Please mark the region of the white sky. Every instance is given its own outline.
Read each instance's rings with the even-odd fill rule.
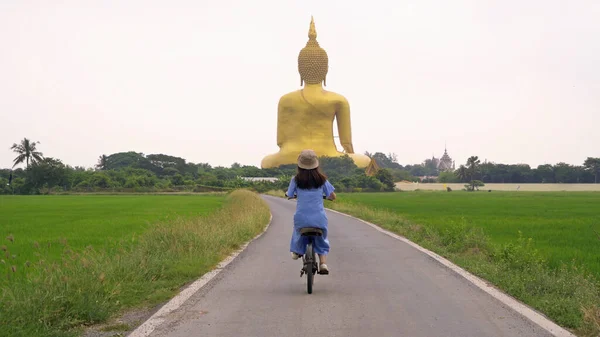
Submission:
[[[441,156],[446,141],[450,155],[461,164],[471,155],[497,162],[539,164],[563,161],[580,165],[587,156],[600,156],[600,0],[497,0],[329,1],[236,0],[207,1],[89,0],[36,1],[0,0],[0,167],[10,167],[15,156],[8,148],[25,137],[41,142],[39,149],[47,156],[59,158],[70,165],[93,166],[99,155],[131,150],[146,153],[166,153],[193,161],[228,166],[234,162],[259,166],[262,157],[276,151],[276,110],[279,96],[300,88],[296,56],[306,43],[310,16],[314,15],[320,45],[329,53],[330,66],[327,89],[343,94],[350,102],[355,152],[395,152],[401,164],[416,164],[432,155]]]

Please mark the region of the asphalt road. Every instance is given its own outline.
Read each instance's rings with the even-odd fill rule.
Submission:
[[[267,232],[255,241],[214,279],[168,317],[151,335],[155,337],[224,336],[264,337],[269,336],[293,337],[318,336],[428,336],[484,337],[489,336],[551,336],[549,333],[515,312],[425,254],[356,220],[332,212],[328,212],[331,250],[328,260],[330,275],[316,275],[313,294],[306,293],[306,277],[300,278],[301,261],[290,258],[289,246],[295,202],[266,196],[273,216],[271,225]]]

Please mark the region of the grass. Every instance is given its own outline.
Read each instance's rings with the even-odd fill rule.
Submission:
[[[119,323],[119,324],[110,325],[105,327],[100,330],[106,332],[117,331],[121,331],[126,332],[130,330],[132,328],[128,325],[123,323]]]
[[[440,192],[415,192],[409,193],[344,194],[338,199],[342,203],[359,203],[373,208],[391,211],[409,221],[441,230],[458,223],[462,223],[482,229],[492,244],[502,244],[514,242],[521,232],[523,236],[533,238],[532,246],[539,251],[552,267],[558,268],[561,264],[574,262],[600,278],[600,239],[593,230],[600,232],[600,193],[579,192],[575,193],[547,192],[500,192],[490,193],[484,192],[474,193],[454,192],[450,193]]]
[[[221,206],[225,198],[225,195],[122,195],[116,196],[83,195],[79,196],[0,196],[0,221],[0,240],[12,235],[14,241],[11,245],[11,254],[15,254],[22,260],[30,260],[34,258],[33,246],[35,242],[43,246],[65,239],[72,248],[79,249],[91,245],[97,249],[115,245],[120,240],[126,239],[134,241],[136,236],[143,232],[152,223],[165,222],[178,217],[188,218],[205,215]],[[63,247],[58,246],[49,248],[49,258],[59,258]]]
[[[207,196],[169,197],[184,202],[197,198],[195,203],[212,202],[214,211],[204,213],[189,205],[181,209],[179,217],[159,215],[163,220],[147,220],[151,225],[143,224],[133,225],[125,234],[138,233],[135,242],[125,240],[103,248],[76,248],[63,241],[61,258],[55,261],[46,259],[49,253],[46,245],[37,245],[33,252],[38,258],[29,262],[16,258],[0,266],[0,336],[77,336],[85,326],[103,322],[129,308],[156,305],[175,295],[182,286],[210,270],[227,255],[263,230],[269,219],[269,209],[265,202],[255,193],[240,190],[233,192],[219,203]],[[111,213],[96,211],[112,203],[103,197],[96,199],[78,196],[93,204],[89,213],[91,217]],[[137,200],[150,208],[162,207],[163,202],[147,201],[149,196]],[[140,208],[137,214],[147,214],[158,211]],[[7,250],[12,251],[14,242],[7,240]],[[107,230],[100,233],[111,233]]]
[[[486,279],[516,298],[544,313],[557,323],[581,336],[598,336],[600,332],[600,264],[600,241],[590,226],[599,224],[600,210],[600,193],[523,193],[412,192],[406,193],[340,194],[336,202],[328,203],[329,207],[380,225],[446,257],[475,274]]]

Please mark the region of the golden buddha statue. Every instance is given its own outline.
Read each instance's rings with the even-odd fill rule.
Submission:
[[[356,165],[361,168],[367,167],[371,160],[368,156],[354,153],[352,141],[349,103],[342,95],[324,90],[323,86],[326,82],[326,77],[328,70],[328,57],[326,51],[320,47],[316,39],[317,35],[313,19],[311,18],[307,44],[300,52],[298,58],[298,68],[301,78],[301,85],[305,86],[300,90],[289,93],[281,97],[278,104],[277,141],[280,152],[266,156],[262,161],[261,168],[268,168],[278,167],[282,165],[296,163],[299,153],[305,149],[312,149],[320,156],[337,157],[347,155],[352,158]],[[345,152],[339,152],[334,142],[333,129],[333,120],[337,120],[340,142]]]

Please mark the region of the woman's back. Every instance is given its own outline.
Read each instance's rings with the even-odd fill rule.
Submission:
[[[292,196],[295,194],[297,195],[297,202],[296,211],[294,215],[294,225],[297,227],[308,227],[327,228],[327,219],[323,203],[323,197],[328,196],[334,191],[334,187],[327,180],[321,187],[305,189],[298,187],[294,178],[293,178],[288,189],[287,195]]]

